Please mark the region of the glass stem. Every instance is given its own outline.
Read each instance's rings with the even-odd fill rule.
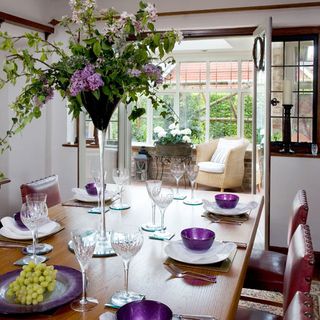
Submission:
[[[161,218],[161,231],[159,232],[165,232],[164,219],[164,217],[165,209],[160,208]]]
[[[156,206],[154,202],[152,200],[152,225],[153,225],[157,224],[155,222],[155,214]]]
[[[123,205],[122,194],[123,189],[123,185],[120,185],[120,192],[119,190],[120,194],[120,206],[122,209]]]
[[[124,260],[123,262],[124,266],[124,270],[125,290],[126,295],[128,295],[128,286],[129,270],[129,262],[131,261],[127,260]]]
[[[87,284],[86,273],[85,269],[83,269],[81,270],[82,274],[82,280],[83,284],[82,289],[82,303],[86,303],[87,301],[87,297],[86,290]]]
[[[177,195],[179,195],[179,182],[180,178],[176,178],[176,183],[177,191]]]
[[[34,230],[31,230],[33,242],[32,243],[32,254],[31,259],[35,260],[36,256],[36,232],[38,231]]]
[[[194,197],[194,187],[195,181],[191,181],[191,199],[195,198]]]

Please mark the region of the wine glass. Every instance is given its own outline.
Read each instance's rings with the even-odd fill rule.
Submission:
[[[73,247],[75,254],[80,266],[82,274],[82,297],[76,300],[71,303],[71,308],[76,311],[81,312],[85,312],[90,310],[98,304],[98,300],[94,298],[87,297],[86,291],[87,283],[86,272],[88,268],[89,262],[93,255],[96,243],[97,237],[97,231],[93,229],[80,228],[72,231],[71,234],[72,239]]]
[[[23,263],[28,264],[31,260],[36,264],[46,261],[47,259],[46,257],[37,255],[36,253],[37,235],[37,231],[39,226],[43,220],[43,218],[47,216],[46,203],[46,194],[38,193],[40,194],[31,194],[27,196],[27,201],[22,205],[20,213],[21,220],[27,227],[31,232],[33,241],[32,246],[32,252],[31,256],[27,256],[23,258]]]
[[[125,290],[118,291],[113,294],[111,298],[111,303],[117,306],[121,306],[130,302],[140,300],[145,296],[134,292],[128,291],[129,271],[129,265],[131,260],[140,250],[142,246],[143,242],[143,237],[142,233],[140,229],[136,227],[124,226],[122,230],[116,231],[112,231],[111,236],[111,243],[112,247],[118,256],[122,257],[124,268]]]
[[[165,225],[164,224],[164,218],[165,212],[168,206],[172,203],[174,195],[173,190],[172,188],[161,188],[160,193],[158,190],[154,189],[155,194],[154,192],[152,195],[154,200],[156,204],[159,208],[161,215],[161,230],[154,233],[154,236],[163,239],[169,239],[171,238],[173,234],[165,231],[166,229]]]
[[[188,177],[191,184],[191,197],[189,197],[183,202],[188,205],[200,205],[202,204],[202,200],[200,199],[194,198],[194,187],[195,183],[199,170],[199,166],[194,164],[190,164],[185,166],[186,172]]]
[[[129,173],[127,169],[116,169],[118,168],[114,169],[113,170],[112,174],[114,182],[116,183],[119,189],[120,196],[120,200],[119,203],[113,204],[110,207],[111,209],[116,210],[125,210],[130,208],[131,207],[127,204],[124,204],[122,201],[123,188],[124,184],[128,182],[129,178]]]
[[[179,191],[179,182],[181,178],[184,174],[185,170],[184,165],[181,163],[172,163],[170,167],[171,174],[173,175],[176,181],[177,190],[175,196],[174,194],[174,199],[177,200],[182,200],[186,198],[186,196],[180,194]]]
[[[151,222],[142,225],[142,229],[146,231],[153,232],[159,230],[161,230],[161,226],[157,225],[155,219],[155,213],[156,205],[153,199],[153,194],[155,195],[158,193],[160,193],[162,182],[161,180],[147,180],[146,182],[146,186],[148,194],[151,200],[152,210],[152,217]]]
[[[105,189],[106,185],[104,185],[104,188],[103,188],[102,187],[102,184],[100,172],[101,171],[95,170],[92,174],[95,185],[97,190],[98,202],[98,206],[97,211],[101,213],[101,207],[102,209],[101,200],[101,195],[102,189],[104,190],[102,191],[105,192]],[[107,177],[107,171],[104,171],[104,181],[106,181]]]

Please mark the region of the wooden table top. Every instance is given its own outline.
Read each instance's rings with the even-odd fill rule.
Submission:
[[[187,227],[206,227],[215,231],[217,240],[226,240],[243,242],[247,243],[247,249],[238,249],[230,270],[224,273],[219,273],[211,271],[209,273],[218,275],[217,283],[205,285],[192,285],[182,279],[172,279],[162,263],[167,259],[164,249],[167,243],[163,241],[148,239],[150,233],[144,232],[144,243],[140,252],[135,256],[130,265],[129,284],[129,290],[145,294],[147,299],[158,300],[168,305],[174,313],[205,314],[213,316],[220,320],[233,319],[235,314],[246,270],[263,205],[263,197],[256,195],[239,194],[240,202],[255,201],[259,203],[258,207],[251,212],[249,220],[241,225],[221,224],[212,223],[201,215],[204,211],[203,206],[192,206],[184,205],[182,201],[175,200],[168,208],[165,215],[165,223],[169,231],[175,232],[174,240],[180,239],[180,231]],[[103,307],[115,291],[122,290],[124,286],[123,267],[121,257],[114,256],[105,258],[93,258],[90,263],[88,274],[89,280],[88,295],[96,297],[99,301],[99,305],[90,312],[83,314],[72,311],[68,304],[57,309],[52,315],[23,315],[22,319],[98,319],[100,314],[113,310]],[[87,208],[71,207],[58,205],[49,209],[50,217],[61,223],[65,229],[45,240],[54,246],[53,251],[48,254],[49,258],[47,264],[64,265],[81,270],[74,255],[67,249],[67,243],[70,239],[70,233],[72,229],[86,225],[99,227],[100,215],[88,214]],[[109,211],[106,218],[108,231],[120,224],[134,224],[138,226],[150,220],[151,216],[151,206],[145,186],[127,186],[124,200],[131,205],[131,209],[124,211]],[[23,256],[19,249],[10,249],[0,248],[0,274],[17,269],[12,263]],[[213,199],[214,192],[196,190],[195,195],[200,198]],[[9,317],[0,316],[0,319],[13,319]]]

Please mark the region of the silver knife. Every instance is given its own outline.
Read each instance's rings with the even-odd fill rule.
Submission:
[[[182,314],[173,314],[173,316],[175,319],[184,320],[215,320],[217,319],[211,316],[204,315],[200,315]]]

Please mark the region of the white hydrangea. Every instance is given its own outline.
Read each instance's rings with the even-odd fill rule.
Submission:
[[[182,132],[178,129],[173,129],[173,131],[172,129],[170,133],[172,134],[172,136],[180,135],[181,133]]]
[[[178,129],[179,125],[175,123],[173,123],[169,125],[169,129],[172,130]]]
[[[158,134],[159,139],[160,138],[165,137],[167,133],[165,132],[167,131],[162,130],[164,131],[159,131]]]
[[[191,138],[187,135],[186,135],[182,137],[182,140],[187,143],[191,143]]]
[[[186,129],[181,130],[181,134],[187,135],[191,135],[191,130],[188,128],[184,128]]]
[[[154,128],[154,133],[158,133],[162,131],[164,131],[164,129],[160,126],[158,126]]]

